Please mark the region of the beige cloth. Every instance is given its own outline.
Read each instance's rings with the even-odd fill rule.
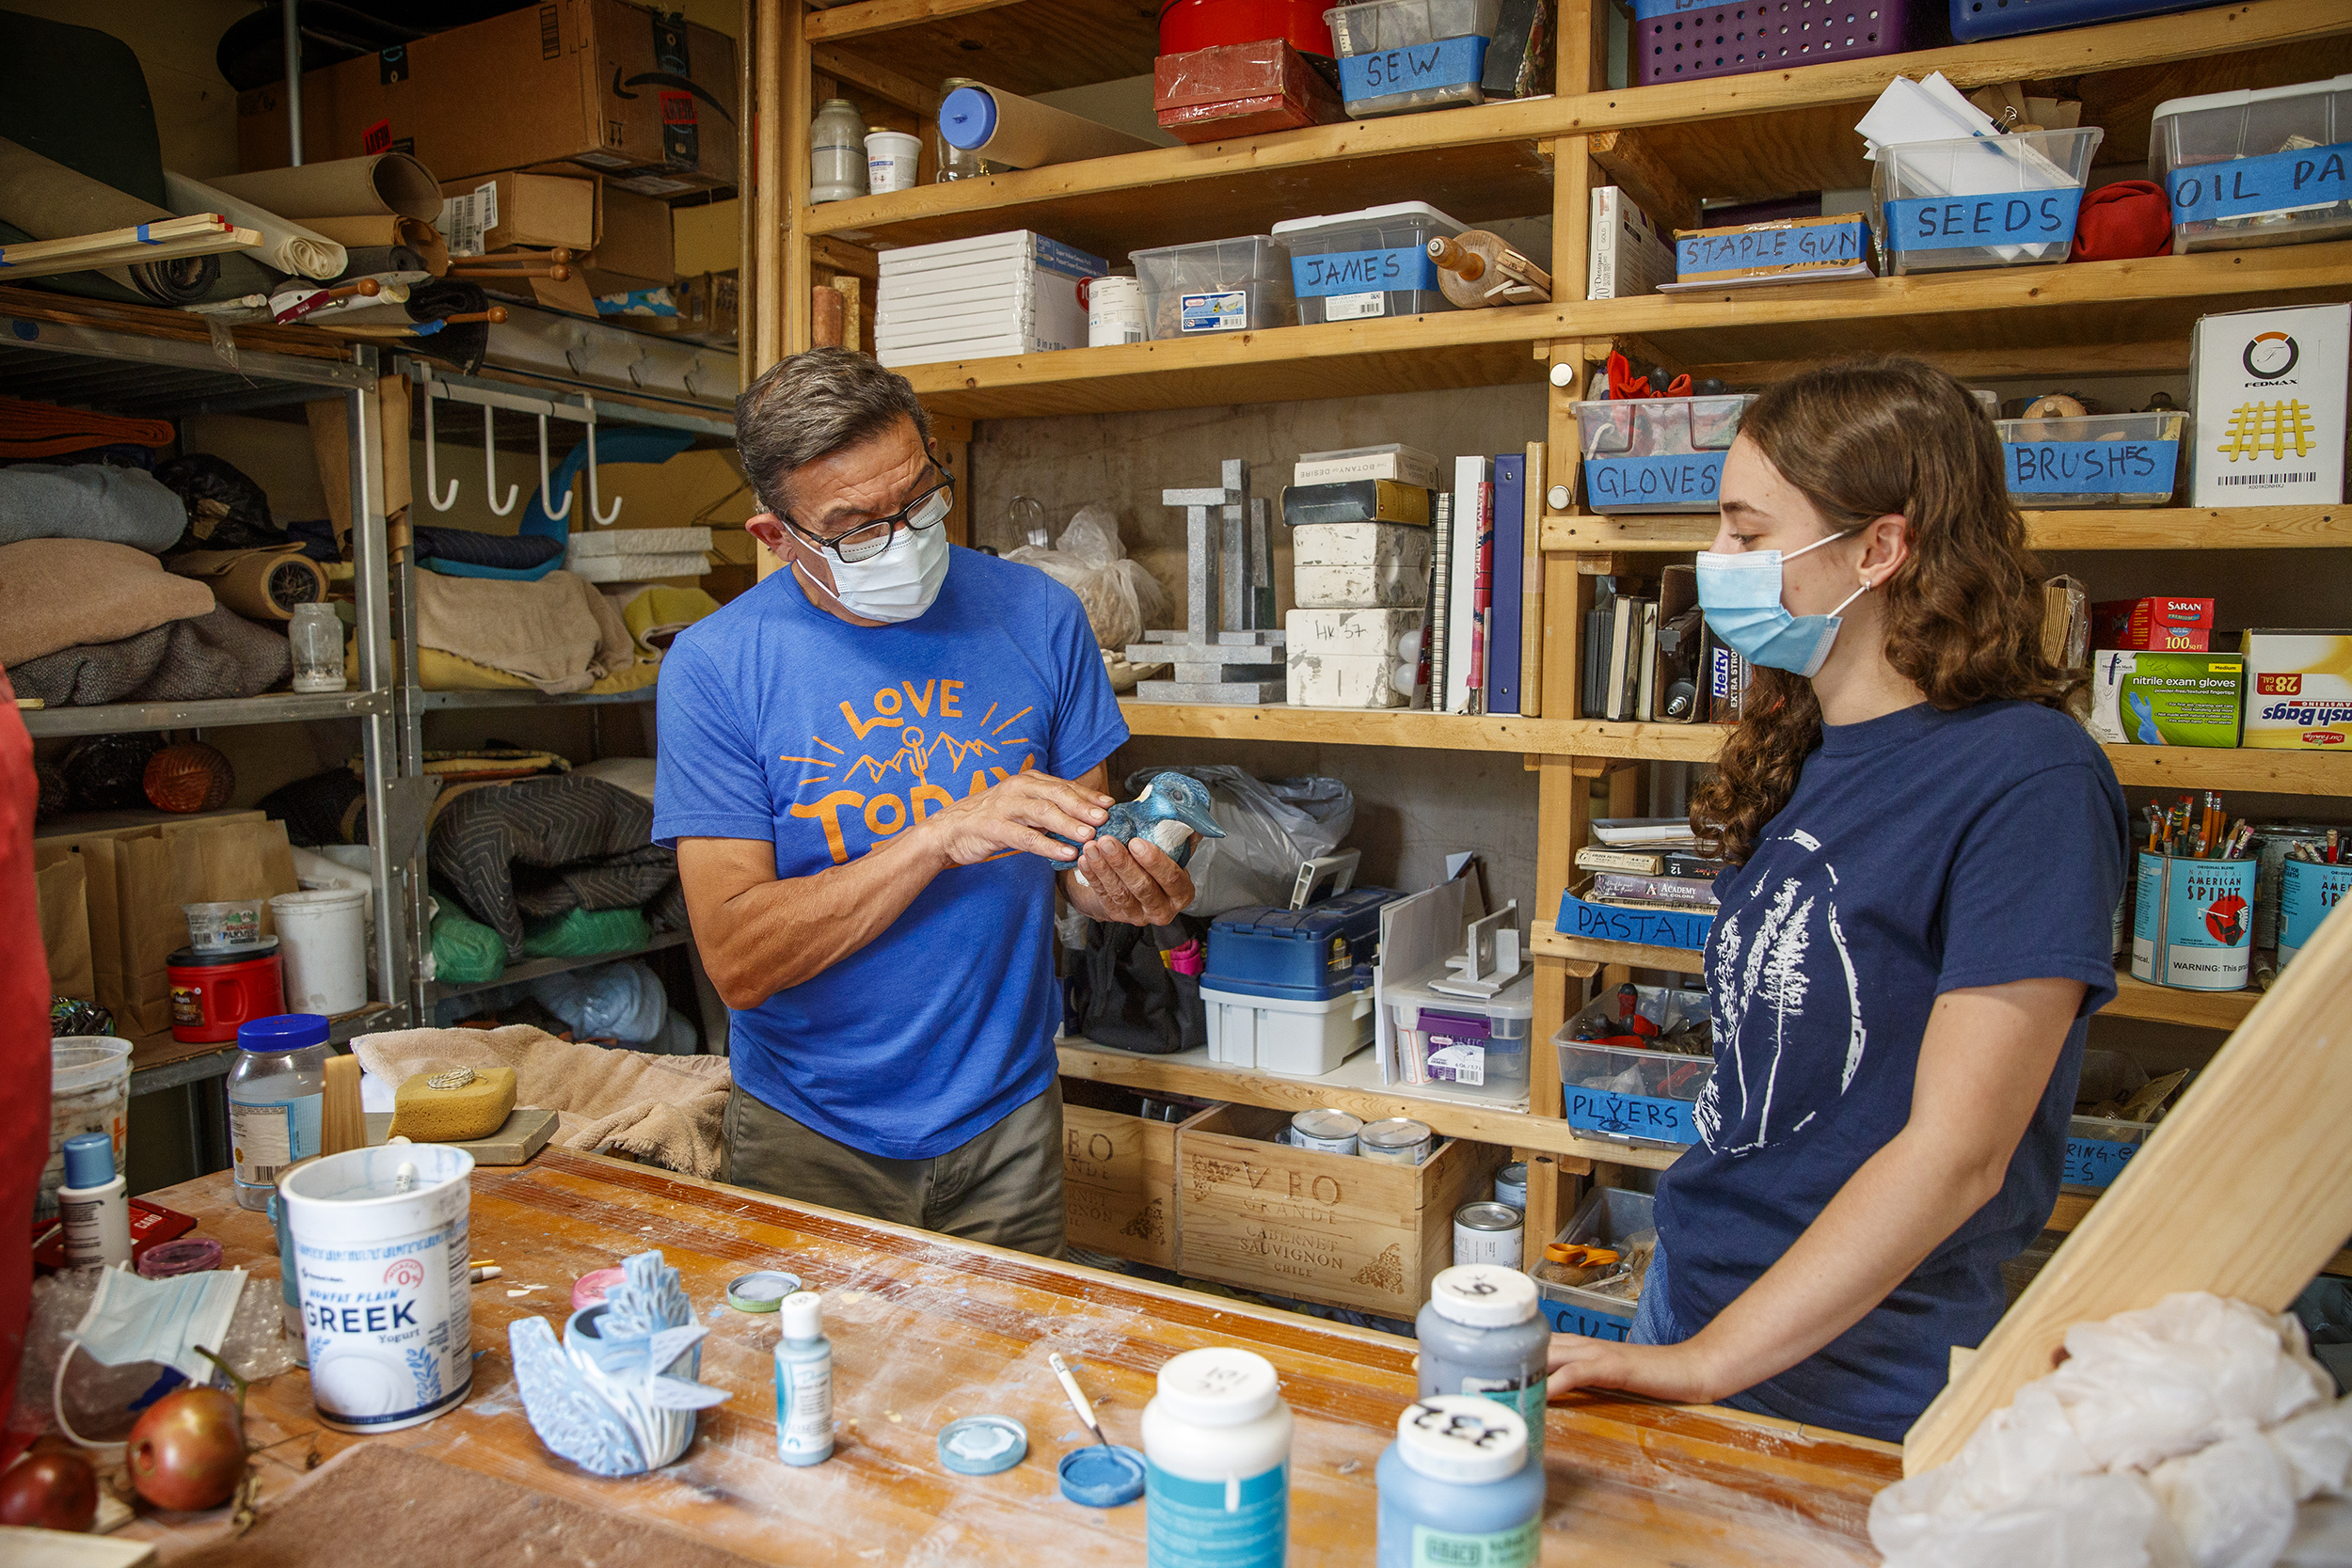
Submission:
[[[74,538],[41,538],[0,546],[0,667],[9,667],[72,647],[112,642],[139,635],[170,622],[205,615],[215,610],[215,596],[206,585],[168,574],[153,554],[126,545]]]
[[[597,680],[626,671],[635,663],[632,640],[617,610],[591,585],[568,571],[557,570],[533,582],[453,577],[427,571],[417,572],[419,643],[520,677],[546,693],[583,691]]]
[[[723,1057],[661,1055],[565,1041],[528,1025],[510,1025],[491,1030],[423,1029],[362,1036],[351,1047],[368,1071],[395,1087],[418,1072],[440,1072],[459,1067],[510,1066],[516,1073],[517,1103],[558,1112],[557,1145],[588,1152],[618,1152],[700,1179],[718,1179],[722,1166],[722,1123],[731,1085],[729,1063]]]

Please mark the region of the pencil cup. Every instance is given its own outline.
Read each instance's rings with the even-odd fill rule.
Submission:
[[[2281,868],[2280,916],[2277,953],[2279,966],[2282,971],[2312,938],[2321,921],[2342,902],[2352,886],[2352,863],[2319,863],[2289,859]]]
[[[2185,858],[2138,850],[2131,963],[2134,978],[2177,989],[2220,991],[2244,990],[2249,977],[2253,907],[2257,863],[2253,857],[2225,860]]]

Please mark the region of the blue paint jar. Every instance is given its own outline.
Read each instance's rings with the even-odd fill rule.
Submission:
[[[2289,859],[2282,865],[2280,879],[2280,904],[2276,958],[2282,970],[2312,939],[2322,920],[2344,900],[2347,891],[2352,889],[2352,863],[2320,863]]]
[[[1282,1568],[1288,1553],[1288,1465],[1294,1424],[1272,1363],[1248,1350],[1216,1347],[1184,1353],[1160,1369],[1155,1396],[1145,1408],[1141,1424],[1146,1467],[1146,1559],[1149,1568]]]
[[[1536,1568],[1546,1490],[1544,1468],[1529,1457],[1526,1423],[1510,1408],[1471,1395],[1423,1398],[1399,1417],[1397,1437],[1377,1462],[1378,1511],[1376,1568],[1434,1568],[1438,1565],[1476,1564],[1480,1568]]]
[[[2170,856],[2142,849],[2137,855],[2131,972],[2137,979],[2178,989],[2220,991],[2244,990],[2249,978],[2257,859],[2206,860]]]
[[[1469,1395],[1501,1403],[1519,1415],[1540,1459],[1544,1436],[1550,1325],[1541,1313],[1534,1281],[1518,1268],[1477,1263],[1448,1268],[1432,1278],[1431,1298],[1419,1312],[1414,1329],[1420,1344],[1418,1391],[1422,1397]]]

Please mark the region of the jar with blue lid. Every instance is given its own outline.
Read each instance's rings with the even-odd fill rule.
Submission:
[[[1542,1465],[1531,1460],[1526,1424],[1514,1409],[1474,1396],[1425,1397],[1399,1417],[1396,1440],[1380,1455],[1375,1471],[1378,1492],[1376,1568],[1431,1568],[1443,1564],[1478,1564],[1480,1568],[1537,1568],[1546,1487]]]
[[[246,1021],[238,1026],[238,1055],[229,1073],[226,1091],[235,1201],[246,1210],[267,1212],[281,1169],[319,1153],[326,1063],[330,1031],[328,1019],[315,1014],[286,1014]]]

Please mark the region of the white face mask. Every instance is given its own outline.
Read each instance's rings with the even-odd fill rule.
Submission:
[[[921,616],[935,601],[950,563],[950,549],[943,521],[925,528],[900,527],[882,554],[851,563],[828,556],[827,562],[834,585],[831,590],[795,561],[795,568],[804,579],[853,616],[887,624],[907,622]]]

